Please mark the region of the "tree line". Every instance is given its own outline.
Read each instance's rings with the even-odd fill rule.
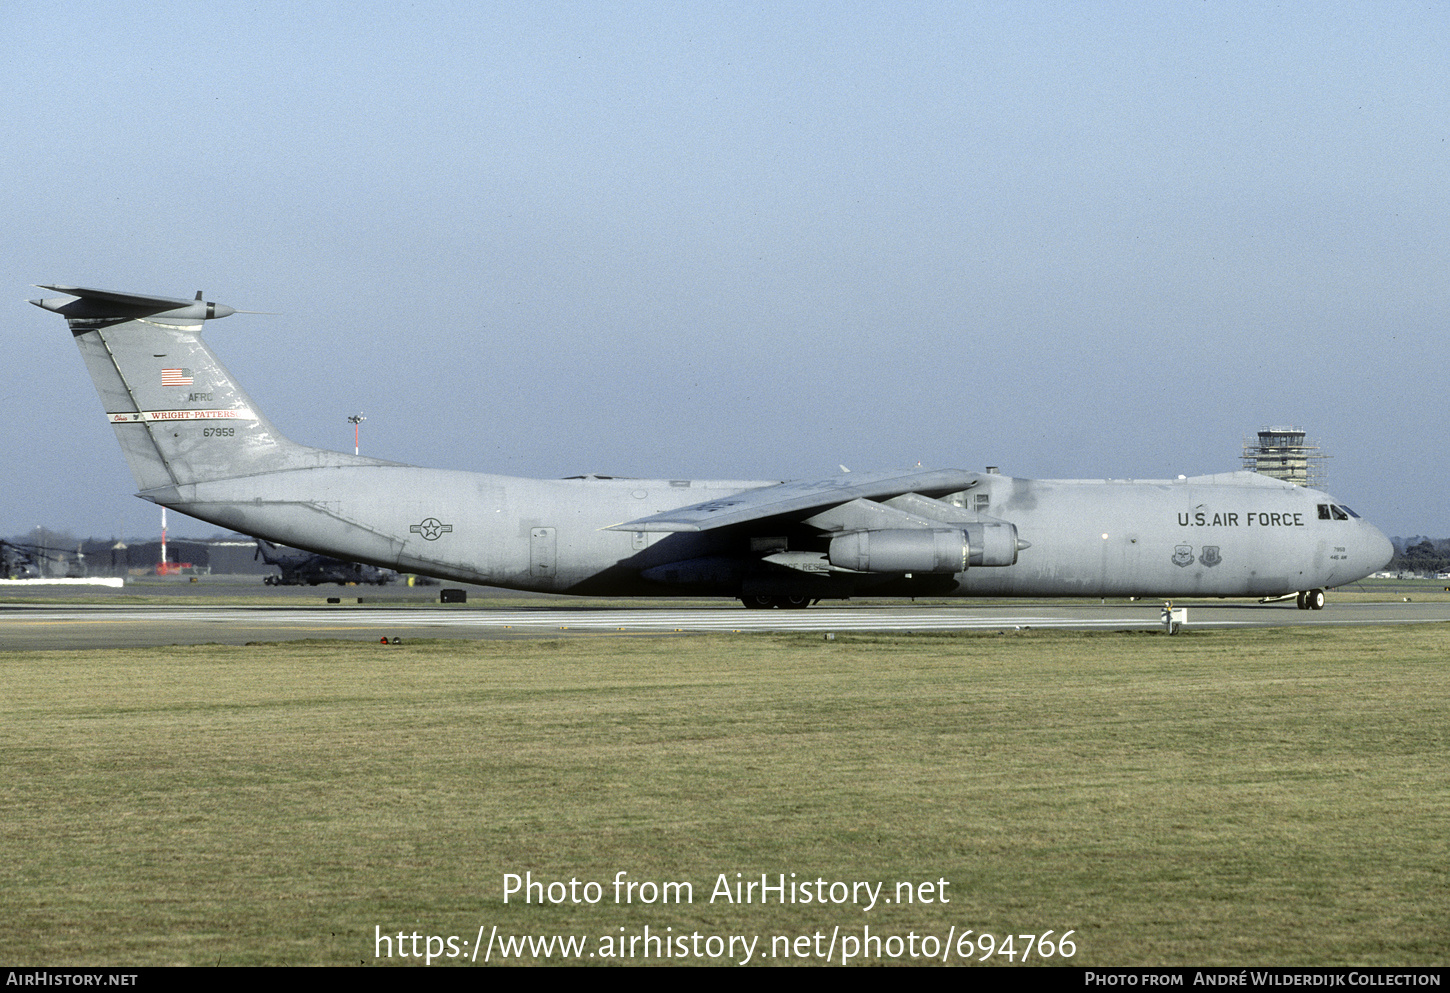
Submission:
[[[1440,539],[1433,539],[1423,536],[1412,536],[1408,538],[1392,537],[1396,553],[1390,564],[1387,568],[1391,570],[1431,573],[1450,571],[1450,538]]]

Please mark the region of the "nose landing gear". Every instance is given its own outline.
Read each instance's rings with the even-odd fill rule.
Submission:
[[[1323,610],[1325,603],[1325,591],[1321,589],[1312,590],[1299,592],[1296,597],[1296,606],[1302,610]]]

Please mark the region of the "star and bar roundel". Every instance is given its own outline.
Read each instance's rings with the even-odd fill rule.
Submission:
[[[421,535],[426,541],[434,541],[439,539],[443,534],[452,532],[454,527],[450,524],[446,524],[433,517],[428,517],[421,522],[410,526],[410,532]]]

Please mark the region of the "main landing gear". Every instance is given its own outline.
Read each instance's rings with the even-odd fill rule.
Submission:
[[[1296,597],[1296,606],[1302,610],[1322,610],[1325,605],[1325,591],[1321,589],[1312,590],[1299,592]]]
[[[771,608],[794,609],[803,609],[810,605],[812,598],[802,595],[778,596],[762,595],[749,595],[741,598],[746,608],[751,609],[767,609]]]

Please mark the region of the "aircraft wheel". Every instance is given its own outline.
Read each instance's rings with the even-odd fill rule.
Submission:
[[[779,606],[786,609],[803,609],[809,606],[810,602],[810,597],[801,595],[792,595],[779,598]]]
[[[1325,603],[1325,595],[1324,590],[1320,589],[1309,591],[1306,595],[1306,601],[1309,609],[1314,610],[1323,610]]]
[[[769,609],[777,606],[776,598],[765,595],[748,595],[741,598],[744,605],[747,609]]]
[[[1298,609],[1303,610],[1309,609],[1307,597],[1308,597],[1307,591],[1299,591],[1296,597],[1296,605]]]

